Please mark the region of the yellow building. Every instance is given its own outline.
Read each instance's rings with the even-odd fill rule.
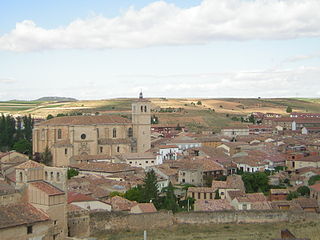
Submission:
[[[83,159],[83,156],[102,156],[106,159],[121,154],[135,152],[142,153],[150,149],[151,144],[150,123],[151,116],[150,111],[150,101],[143,98],[142,93],[140,93],[140,98],[132,102],[132,120],[115,115],[85,116],[79,116],[57,117],[40,123],[35,126],[33,132],[33,152],[36,153],[44,152],[45,148],[48,147],[53,155],[53,166],[68,166],[75,163],[76,159]]]

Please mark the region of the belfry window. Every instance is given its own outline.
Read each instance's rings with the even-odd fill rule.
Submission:
[[[133,137],[133,130],[134,129],[130,128],[128,130],[128,136],[129,138]]]
[[[62,138],[62,130],[60,129],[58,129],[58,133],[57,136],[58,134],[57,138],[60,139]]]
[[[144,111],[147,112],[147,106],[144,106]]]
[[[143,106],[141,106],[141,112],[143,112]]]
[[[116,138],[117,137],[117,133],[116,128],[113,128],[113,138]]]

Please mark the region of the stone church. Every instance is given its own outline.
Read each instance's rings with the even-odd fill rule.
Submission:
[[[110,159],[117,155],[134,152],[139,153],[143,153],[150,149],[151,141],[151,124],[150,101],[143,98],[141,92],[139,98],[132,102],[132,120],[116,115],[82,116],[76,116],[58,117],[36,124],[33,130],[33,154],[44,152],[46,147],[50,148],[53,158],[53,166],[68,166],[71,164],[77,163],[82,159]]]

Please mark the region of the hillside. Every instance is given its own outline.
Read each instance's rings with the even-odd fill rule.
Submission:
[[[150,100],[154,110],[153,114],[157,116],[160,124],[178,124],[187,126],[193,130],[218,130],[222,127],[242,123],[231,120],[234,117],[245,116],[253,112],[272,112],[286,114],[285,110],[289,105],[294,111],[307,112],[316,112],[320,113],[320,99],[297,99],[293,98],[261,99],[244,98],[208,99],[178,99],[152,98]],[[35,117],[45,118],[49,114],[56,115],[60,113],[83,112],[81,113],[93,114],[98,112],[101,114],[113,114],[130,115],[131,111],[131,103],[132,99],[125,98],[121,99],[114,99],[82,101],[83,100],[73,101],[37,101],[14,101],[0,102],[0,112],[8,114],[22,114],[20,115],[30,114]]]
[[[48,102],[52,101],[61,102],[65,102],[78,101],[78,100],[74,98],[62,97],[53,96],[51,97],[42,97],[38,99],[34,100],[35,101],[40,101],[44,102],[42,101]]]

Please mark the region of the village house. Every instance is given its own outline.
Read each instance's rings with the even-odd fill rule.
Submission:
[[[311,167],[316,168],[320,168],[320,156],[308,156],[306,157],[297,158],[291,159],[287,159],[286,161],[286,165],[289,171],[294,171],[301,168]]]
[[[194,205],[194,211],[217,211],[230,210],[234,210],[234,207],[225,199],[209,199],[207,200],[197,200]]]
[[[318,204],[320,204],[320,183],[315,183],[317,184],[312,185],[308,188],[310,188],[310,197],[318,201]]]
[[[153,203],[139,203],[137,204],[131,208],[130,213],[136,214],[145,213],[152,213],[157,212],[157,210],[154,205]]]
[[[31,160],[29,160],[15,167],[14,175],[11,179],[10,183],[15,187],[15,192],[7,188],[1,196],[3,199],[8,198],[2,204],[8,203],[3,207],[10,209],[16,206],[18,210],[20,206],[20,212],[1,212],[4,214],[13,214],[8,216],[6,215],[1,216],[9,221],[16,221],[12,218],[20,218],[24,220],[23,224],[19,223],[15,229],[10,229],[5,227],[1,229],[0,234],[1,238],[10,239],[10,234],[15,231],[21,231],[22,236],[24,234],[25,238],[21,237],[21,239],[31,238],[32,237],[41,239],[47,237],[50,239],[63,239],[67,234],[67,220],[66,216],[67,212],[66,207],[66,183],[67,173],[66,169],[46,166]],[[43,220],[43,224],[37,223],[38,221],[32,222],[34,218],[30,217],[30,222],[26,221],[25,217],[28,216],[28,212],[35,215],[36,219],[38,214]],[[28,229],[25,231],[22,229],[24,228]],[[26,215],[23,214],[25,210]]]
[[[230,127],[221,129],[221,135],[224,136],[231,137],[231,138],[239,136],[245,136],[249,135],[249,128],[246,126],[238,126],[234,127]]]
[[[287,189],[270,189],[270,201],[282,201],[286,200],[289,193],[289,190]]]
[[[71,204],[77,206],[81,208],[89,211],[94,210],[102,210],[111,211],[111,205],[104,202],[98,200],[94,198],[80,193],[74,192],[68,192],[68,204]]]
[[[116,156],[116,160],[117,159],[120,161],[115,160],[115,162],[123,162],[133,167],[139,167],[145,169],[148,167],[156,165],[162,164],[162,163],[161,159],[156,158],[156,154],[155,156],[152,152],[146,152],[144,153],[129,153]]]
[[[240,196],[236,196],[235,198],[231,200],[231,205],[237,210],[267,210],[271,209],[271,207],[265,196],[264,197],[263,193],[253,193],[249,194],[244,194]]]

